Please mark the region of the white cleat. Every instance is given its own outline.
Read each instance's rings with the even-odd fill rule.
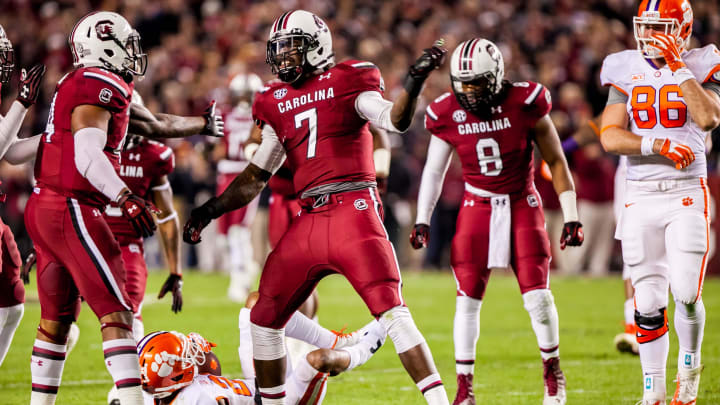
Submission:
[[[665,394],[663,393],[649,392],[645,392],[643,398],[643,399],[634,405],[666,405],[666,401]]]
[[[378,321],[374,320],[361,328],[350,333],[344,333],[345,327],[339,331],[331,330],[336,336],[335,342],[331,348],[335,349],[339,349],[356,345],[364,335],[365,336],[371,329],[378,334],[385,330]]]
[[[678,370],[676,381],[677,385],[675,393],[671,401],[670,405],[695,405],[697,397],[701,372],[705,366],[701,365],[693,369],[686,370],[684,369]]]
[[[616,335],[614,339],[614,344],[619,352],[626,353],[630,353],[635,355],[639,355],[639,345],[636,338],[633,334],[625,333],[621,333]]]

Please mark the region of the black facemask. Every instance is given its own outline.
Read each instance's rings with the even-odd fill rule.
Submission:
[[[273,74],[277,75],[280,80],[286,83],[293,83],[299,80],[303,76],[306,71],[306,53],[312,41],[309,35],[303,33],[291,34],[272,39],[267,43],[266,62],[271,66]],[[295,62],[299,59],[299,63]]]

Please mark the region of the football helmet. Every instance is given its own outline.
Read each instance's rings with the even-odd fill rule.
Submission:
[[[450,71],[452,89],[459,103],[464,109],[477,114],[485,114],[487,109],[495,105],[503,89],[504,64],[501,52],[495,44],[488,40],[480,38],[476,38],[461,43],[454,51],[451,58]]]
[[[183,334],[173,331],[162,331],[151,333],[145,336],[138,344],[139,361],[141,372],[142,389],[156,398],[166,398],[178,390],[190,385],[198,372],[198,365],[202,365],[205,360],[202,346]]]
[[[0,83],[7,84],[10,80],[14,65],[14,52],[11,43],[7,37],[4,29],[0,25]]]
[[[644,0],[639,4],[638,15],[633,17],[634,35],[639,50],[648,58],[661,58],[659,50],[649,45],[657,41],[651,37],[650,30],[661,32],[674,37],[680,51],[685,51],[689,46],[693,21],[693,13],[689,0]]]
[[[231,95],[236,98],[243,97],[250,98],[263,87],[263,82],[258,75],[251,73],[247,73],[245,74],[239,74],[233,77],[229,85],[229,90]]]
[[[303,10],[293,10],[285,13],[273,23],[267,43],[266,62],[271,65],[273,74],[277,75],[280,80],[287,83],[292,83],[298,80],[306,73],[324,69],[334,63],[334,54],[332,48],[332,39],[330,31],[324,21],[314,14]]]
[[[147,56],[142,50],[139,34],[131,26],[126,19],[117,13],[104,11],[90,13],[79,20],[73,29],[69,39],[75,67],[102,67],[121,75],[126,80],[131,80],[133,75],[138,76],[144,75],[147,65]]]

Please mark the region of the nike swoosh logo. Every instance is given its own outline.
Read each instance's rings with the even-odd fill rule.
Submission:
[[[627,208],[635,204],[634,202],[632,203],[626,203],[624,204],[626,208]]]

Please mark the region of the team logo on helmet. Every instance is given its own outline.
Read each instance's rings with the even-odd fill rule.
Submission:
[[[274,98],[279,99],[280,99],[284,98],[287,93],[287,89],[286,88],[283,88],[279,89],[274,92]]]
[[[108,20],[101,20],[95,25],[95,29],[97,33],[98,39],[104,41],[113,39],[113,27],[114,25],[112,21]]]
[[[325,26],[324,22],[316,15],[313,15],[314,23],[315,21],[316,26],[320,29],[324,28]]]
[[[466,120],[467,116],[465,111],[461,109],[457,109],[453,114],[452,117],[455,122],[458,123],[464,122]]]

